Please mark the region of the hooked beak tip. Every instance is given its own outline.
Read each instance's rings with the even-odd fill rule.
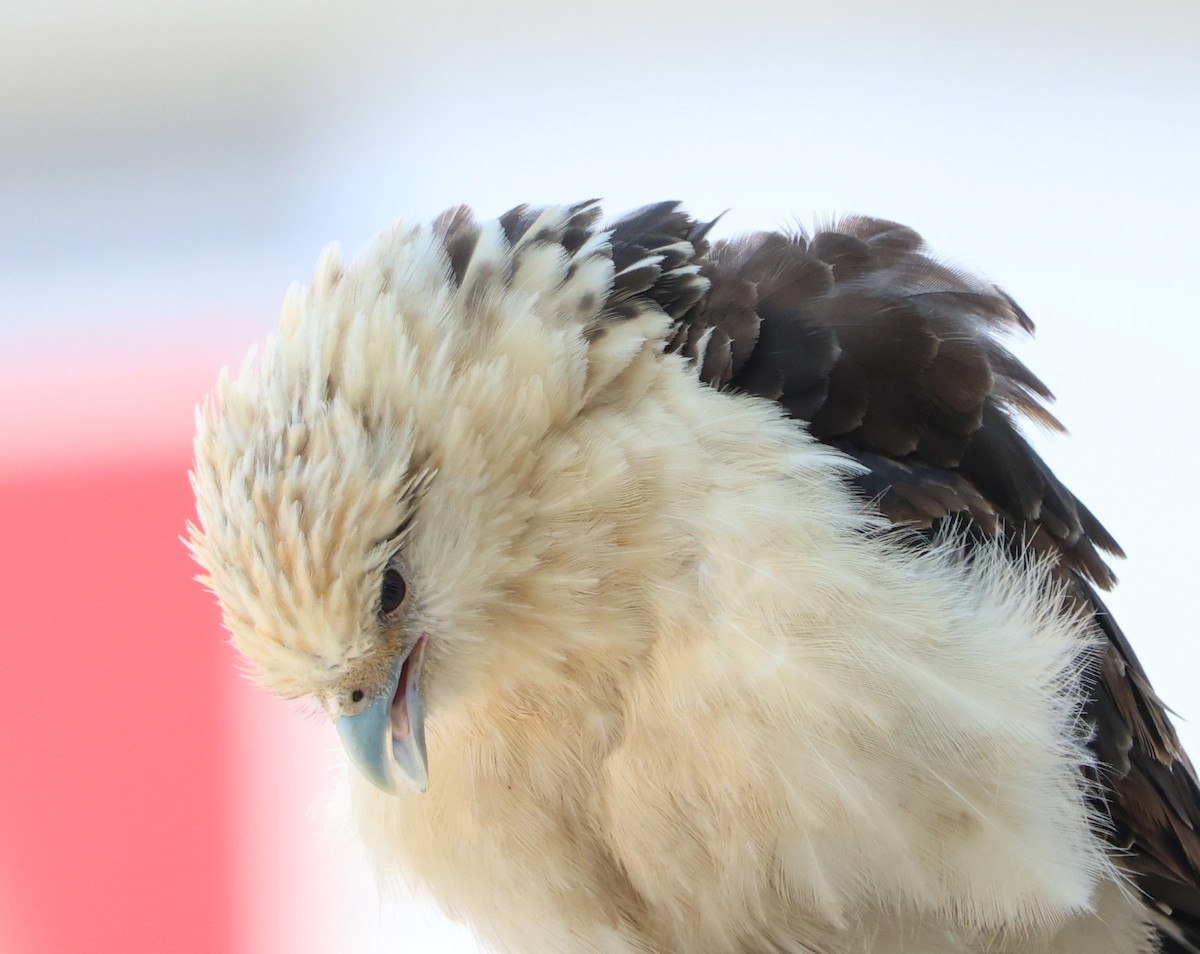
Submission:
[[[362,774],[379,789],[394,795],[410,792],[423,793],[427,787],[427,768],[424,729],[424,712],[420,690],[420,679],[427,637],[423,634],[408,651],[399,653],[393,662],[388,681],[380,694],[358,713],[337,718],[334,723],[348,756]]]

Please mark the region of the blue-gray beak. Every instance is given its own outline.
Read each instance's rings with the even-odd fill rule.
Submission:
[[[342,743],[350,759],[369,781],[385,792],[396,795],[407,791],[424,792],[427,785],[427,767],[424,728],[424,713],[419,691],[421,670],[427,637],[423,636],[408,651],[399,653],[393,663],[388,681],[381,693],[357,714],[338,717],[335,724]]]

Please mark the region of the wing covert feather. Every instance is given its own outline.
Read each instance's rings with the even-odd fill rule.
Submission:
[[[1200,791],[1196,774],[1134,653],[1097,593],[1116,582],[1102,554],[1123,555],[1117,543],[1088,509],[1059,481],[1018,430],[1024,419],[1059,431],[1063,429],[1046,407],[1051,391],[1004,347],[1000,334],[1033,331],[1033,323],[1011,297],[993,285],[935,259],[914,230],[885,220],[850,216],[812,234],[766,232],[708,245],[708,226],[689,219],[675,203],[659,203],[618,221],[613,232],[614,256],[619,262],[669,247],[676,257],[662,273],[699,266],[685,274],[707,280],[702,296],[679,295],[676,281],[650,280],[636,292],[657,300],[678,322],[672,347],[696,362],[701,379],[715,387],[746,392],[777,401],[814,436],[841,449],[865,466],[856,483],[892,522],[932,533],[947,520],[965,525],[970,539],[1001,537],[1015,547],[1053,554],[1070,600],[1092,613],[1109,646],[1090,684],[1085,714],[1094,728],[1092,746],[1103,766],[1098,782],[1112,829],[1106,832],[1158,916],[1164,952],[1200,952]],[[680,245],[692,245],[690,258],[678,259]]]
[[[1200,954],[1200,783],[1157,696],[1125,637],[1097,593],[1116,582],[1102,554],[1122,555],[1119,546],[1091,512],[1061,483],[1020,432],[1024,420],[1062,430],[1047,406],[1051,391],[1003,346],[1002,334],[1032,332],[1033,323],[1012,298],[994,285],[934,258],[915,231],[891,221],[851,216],[808,233],[764,232],[709,244],[712,222],[696,222],[673,201],[636,209],[599,232],[599,206],[594,200],[555,211],[521,206],[501,216],[500,227],[511,248],[556,243],[569,255],[611,255],[614,276],[606,312],[617,320],[652,302],[676,321],[668,347],[694,362],[700,379],[715,388],[744,392],[776,401],[817,438],[840,449],[864,465],[855,483],[891,522],[914,529],[914,542],[951,520],[965,529],[967,541],[1001,538],[1015,549],[1030,548],[1053,556],[1068,600],[1090,612],[1108,647],[1091,679],[1084,714],[1093,728],[1092,747],[1101,766],[1097,788],[1111,826],[1105,831],[1156,914],[1163,952]],[[467,284],[481,231],[468,209],[444,212],[433,228],[447,249],[448,269],[459,284]]]

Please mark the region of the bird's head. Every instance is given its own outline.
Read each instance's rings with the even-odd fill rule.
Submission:
[[[199,520],[190,530],[190,546],[222,608],[231,637],[258,680],[283,696],[312,696],[331,715],[354,762],[379,786],[392,791],[425,787],[424,711],[481,686],[499,655],[516,651],[497,636],[502,619],[533,598],[520,587],[540,557],[529,527],[538,509],[538,474],[545,465],[545,440],[578,415],[592,392],[614,373],[607,364],[627,362],[639,348],[590,349],[614,278],[603,237],[568,250],[559,238],[595,210],[581,207],[541,212],[516,235],[503,222],[477,226],[463,210],[451,213],[430,229],[398,227],[380,237],[358,261],[343,266],[332,248],[321,259],[310,287],[293,287],[285,301],[279,331],[235,378],[225,372],[198,415],[193,480]]]

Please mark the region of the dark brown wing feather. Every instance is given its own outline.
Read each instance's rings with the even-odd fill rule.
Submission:
[[[999,288],[933,259],[916,232],[892,222],[851,217],[812,234],[762,233],[708,245],[709,223],[698,223],[669,201],[632,212],[612,225],[608,248],[597,246],[593,254],[611,254],[616,274],[607,310],[615,317],[634,312],[649,298],[677,321],[670,348],[693,360],[705,383],[776,400],[818,438],[841,449],[866,467],[856,483],[891,521],[932,535],[948,520],[965,527],[968,539],[1001,538],[1017,550],[1029,547],[1055,556],[1067,599],[1091,612],[1108,645],[1101,664],[1091,676],[1085,714],[1095,728],[1091,744],[1101,766],[1099,781],[1111,826],[1107,832],[1156,914],[1164,953],[1200,954],[1200,787],[1194,770],[1127,640],[1096,593],[1116,582],[1100,552],[1120,555],[1120,548],[1086,507],[1062,485],[1018,431],[1022,418],[1061,429],[1046,407],[1050,391],[1001,345],[1000,332],[1033,330],[1028,316]],[[535,208],[520,206],[499,219],[506,237],[513,246],[555,242],[574,255],[596,233],[598,203],[583,202],[547,219]],[[438,218],[434,229],[447,248],[450,274],[461,283],[481,233],[469,211],[459,207]]]
[[[1010,297],[992,285],[933,259],[916,232],[894,223],[859,217],[846,219],[812,235],[767,233],[707,245],[708,225],[695,222],[671,202],[633,212],[612,227],[613,256],[618,272],[614,303],[633,295],[654,298],[678,323],[672,347],[695,361],[706,383],[775,399],[818,438],[838,447],[867,467],[857,483],[893,522],[932,531],[948,519],[965,524],[971,533],[1055,554],[1071,600],[1090,609],[1109,644],[1101,666],[1092,678],[1087,706],[1111,830],[1105,834],[1119,847],[1158,918],[1164,952],[1200,952],[1200,788],[1193,768],[1132,650],[1096,592],[1116,582],[1100,551],[1120,556],[1119,546],[1081,502],[1061,484],[1017,429],[1023,417],[1060,429],[1045,405],[1052,395],[1000,342],[998,332],[1032,330],[1032,322]]]

